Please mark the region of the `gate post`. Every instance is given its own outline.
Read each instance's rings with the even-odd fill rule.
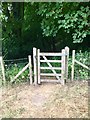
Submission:
[[[36,86],[38,82],[37,81],[37,50],[34,46],[33,51],[33,58],[34,70],[34,83]]]
[[[38,49],[37,52],[37,62],[38,66],[37,64],[38,69],[37,67],[38,74],[37,75],[38,83],[39,85],[41,81],[40,80],[40,56],[39,52],[40,54],[40,49]]]
[[[68,65],[69,53],[69,47],[66,46],[65,49],[65,78],[67,81],[68,77]]]
[[[61,71],[61,82],[63,86],[65,83],[65,49],[62,49],[62,57],[61,68],[62,68]]]
[[[29,60],[29,68],[30,80],[30,84],[33,84],[32,75],[32,67],[31,60],[31,56],[30,55],[28,56]]]
[[[72,53],[72,65],[71,78],[72,82],[74,78],[74,70],[75,58],[75,50],[73,50]]]

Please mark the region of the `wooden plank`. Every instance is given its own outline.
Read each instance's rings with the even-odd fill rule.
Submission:
[[[59,60],[47,60],[48,62],[52,63],[56,62],[54,63],[61,63],[63,61]],[[46,62],[46,60],[40,60],[40,62]]]
[[[46,57],[44,55],[43,57],[46,61],[49,66],[49,68],[50,66],[52,71],[55,75],[56,77],[60,82],[60,79],[56,72],[53,68],[51,64],[48,62]]]
[[[40,52],[40,49],[38,49],[37,52],[38,64],[38,84],[40,84],[40,54],[39,56]]]
[[[75,59],[75,62],[88,70],[90,70],[90,68],[82,63],[78,61]]]
[[[37,57],[36,54],[36,48],[33,48],[33,58],[34,70],[34,84],[37,85],[37,70],[36,57]]]
[[[31,86],[33,84],[32,75],[32,67],[31,60],[31,56],[30,55],[28,56],[29,60],[29,68],[30,80],[30,81]]]
[[[16,75],[13,79],[13,80],[10,81],[13,82],[26,70],[29,66],[29,63]]]
[[[61,83],[57,80],[53,80],[47,79],[41,79],[41,82],[45,82],[56,83]]]
[[[65,54],[59,53],[42,53],[44,52],[40,53],[40,56],[60,56],[64,55],[65,57]]]
[[[65,80],[64,76],[65,78],[65,56],[62,56],[62,61],[61,68],[62,66],[61,77],[61,84],[64,85],[65,83],[64,78]],[[62,54],[65,54],[65,50],[63,48],[62,50]]]
[[[69,53],[69,47],[66,46],[65,49],[65,55],[66,53],[65,60],[65,78],[67,81],[68,77],[68,65]]]
[[[44,76],[57,76],[53,73],[42,73],[39,75]],[[61,76],[61,74],[56,74],[59,76]]]
[[[71,78],[72,82],[74,79],[74,70],[75,58],[75,50],[73,50],[72,53],[72,65]]]
[[[3,78],[3,82],[2,83],[4,82],[4,85],[6,81],[5,76],[5,71],[4,66],[3,57],[1,55],[0,57],[1,69]]]
[[[51,67],[53,68],[50,67],[40,67],[40,69],[52,69],[52,68],[55,70],[61,70],[63,68],[57,67]]]

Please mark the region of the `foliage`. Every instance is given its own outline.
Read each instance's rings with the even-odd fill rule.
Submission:
[[[70,2],[64,2],[58,3],[60,2],[54,3],[50,2],[46,3],[41,2],[37,3],[33,3],[29,2],[30,3],[24,2],[3,2],[0,7],[3,7],[0,11],[0,18],[2,22],[2,52],[5,60],[6,59],[22,58],[26,57],[30,54],[32,54],[32,51],[33,47],[37,47],[43,51],[58,51],[66,46],[66,45],[70,47],[70,49],[83,47],[80,43],[78,47],[74,45],[73,42],[80,42],[85,41],[86,48],[88,49],[90,43],[89,38],[90,40],[90,18],[89,20],[90,14],[89,10],[90,8],[89,3],[84,3],[76,2],[78,3],[73,2],[69,3]]]
[[[80,50],[79,53],[76,53],[76,59],[89,67],[90,65],[89,60],[90,52],[85,51],[85,52],[82,53]],[[89,79],[89,70],[85,69],[86,68],[81,67],[78,65],[74,66],[77,67],[75,69],[76,75],[79,75],[81,76],[81,79]],[[78,77],[79,76],[77,76],[77,77]]]
[[[6,81],[10,81],[14,79],[13,78],[18,74],[18,72],[22,70],[22,69],[25,65],[25,63],[15,63],[13,64],[8,64],[4,66],[6,66],[5,69]],[[17,79],[16,82],[25,82],[29,80],[29,70],[24,71]]]
[[[39,11],[36,12],[41,16],[42,16],[42,20],[41,25],[43,32],[44,35],[47,36],[52,36],[54,37],[58,34],[56,33],[61,33],[61,29],[62,30],[68,33],[72,34],[73,41],[75,44],[75,42],[77,43],[82,42],[84,38],[88,35],[90,35],[90,18],[89,20],[90,14],[90,7],[87,3],[86,5],[82,3],[78,3],[80,2],[76,3],[40,3],[39,6]]]
[[[76,63],[75,62],[74,71],[74,79],[77,80],[77,79],[80,80],[84,80],[89,79],[90,75],[89,77],[89,70],[86,69],[82,67]],[[87,51],[83,52],[80,50],[77,52],[76,51],[75,58],[78,62],[79,61],[84,64],[88,66],[89,67],[90,66],[89,59],[88,59],[90,55],[90,52]],[[68,67],[69,67],[69,77],[71,80],[71,73],[72,63],[72,59],[70,55]]]

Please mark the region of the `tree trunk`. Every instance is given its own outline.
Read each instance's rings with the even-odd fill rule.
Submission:
[[[13,7],[13,11],[14,19],[18,21],[17,22],[21,23],[17,25],[19,25],[19,30],[18,28],[15,32],[14,30],[15,34],[16,32],[17,38],[21,39],[23,34],[22,28],[23,24],[24,12],[24,3],[22,2],[16,2],[12,3]]]
[[[52,51],[56,51],[56,47],[55,43],[56,43],[55,37],[52,37]]]

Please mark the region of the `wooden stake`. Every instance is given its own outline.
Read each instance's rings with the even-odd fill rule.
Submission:
[[[74,79],[74,70],[75,58],[75,50],[73,50],[72,53],[72,65],[71,78],[72,82]]]
[[[3,82],[2,83],[4,82],[4,85],[6,83],[5,76],[5,72],[4,65],[3,58],[4,57],[0,56],[1,68],[3,78]]]
[[[65,47],[65,55],[66,53],[65,58],[65,78],[67,81],[68,77],[68,65],[69,53],[69,47]]]
[[[32,85],[33,84],[32,77],[32,67],[31,60],[31,56],[30,55],[28,56],[29,60],[29,68],[30,80],[30,84]]]
[[[33,58],[34,70],[34,84],[37,85],[37,68],[36,59],[37,59],[36,56],[37,58],[36,53],[36,48],[34,46],[33,51]]]
[[[65,79],[64,81],[65,77],[65,51],[66,50],[62,49],[62,55],[63,53],[62,59],[62,63],[61,64],[62,68],[61,73],[61,80],[63,86],[65,83]]]
[[[40,57],[39,52],[40,54],[40,50],[39,48],[37,52],[38,64],[38,83],[39,85],[41,81],[40,80]]]

